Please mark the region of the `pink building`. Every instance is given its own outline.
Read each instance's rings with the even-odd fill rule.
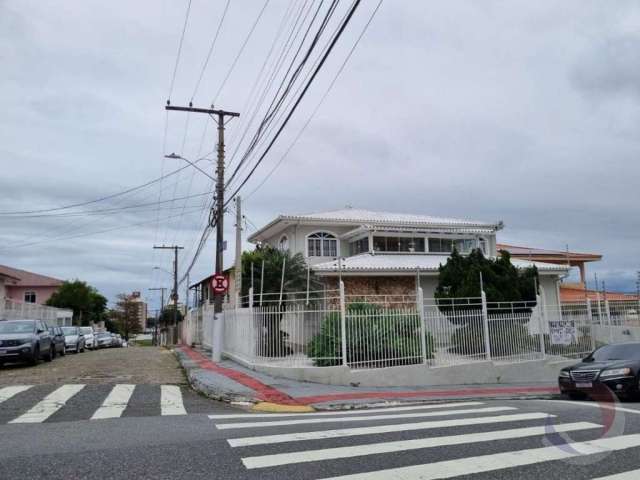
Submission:
[[[0,265],[0,276],[4,277],[4,297],[21,302],[29,303],[44,304],[58,288],[62,285],[63,281],[58,279],[2,265]]]

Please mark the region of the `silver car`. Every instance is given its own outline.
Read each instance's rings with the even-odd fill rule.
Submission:
[[[80,327],[80,332],[84,335],[85,347],[88,349],[95,349],[98,347],[97,344],[96,334],[94,332],[93,328],[89,326]]]
[[[73,352],[77,353],[84,352],[85,348],[85,342],[84,337],[79,327],[75,326],[64,326],[66,327],[61,327],[65,338],[65,352]]]

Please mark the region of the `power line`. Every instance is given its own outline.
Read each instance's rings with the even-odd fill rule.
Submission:
[[[143,184],[138,185],[119,192],[88,201],[51,208],[44,209],[17,211],[8,211],[0,212],[0,215],[5,216],[33,214],[60,211],[84,206],[104,201],[124,195],[145,188],[173,175],[174,175],[190,166],[186,165],[175,170],[163,175]],[[196,160],[196,162],[205,159],[205,157]]]
[[[235,196],[246,183],[253,174],[273,146],[275,142],[282,132],[296,110],[302,100],[333,49],[349,23],[359,5],[362,0],[355,0],[350,8],[349,12],[339,28],[335,36],[331,42],[327,50],[323,55],[319,63],[293,106],[271,141],[254,166],[246,177],[230,196],[225,205]]]
[[[230,4],[230,0],[227,0],[223,12],[222,16],[220,20],[216,31],[211,44],[206,58],[195,86],[193,93],[191,97],[191,102],[192,102],[199,88],[202,79],[205,72],[211,56],[217,42],[218,37],[223,23],[225,18]]]
[[[307,120],[298,133],[293,141],[275,165],[256,187],[244,198],[247,200],[258,190],[262,187],[280,165],[281,165],[313,119],[335,84],[354,52],[373,20],[384,0],[380,0],[371,15],[357,39],[335,75],[327,89]]]
[[[192,0],[189,0],[188,3],[185,16],[183,27],[179,42],[176,58],[169,90],[168,99],[169,100],[172,94],[177,73],[177,71],[181,55],[182,48],[188,21]]]
[[[252,26],[240,48],[233,62],[211,102],[211,105],[214,105],[235,67],[253,33],[269,3],[270,0],[266,0],[263,6],[255,20]]]

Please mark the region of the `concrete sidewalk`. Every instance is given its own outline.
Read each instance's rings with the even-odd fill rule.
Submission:
[[[338,386],[296,381],[284,378],[278,378],[248,369],[232,361],[212,362],[205,352],[181,345],[174,350],[193,388],[210,397],[227,402],[258,405],[258,409],[269,408],[279,411],[292,410],[305,411],[305,407],[318,410],[364,408],[383,403],[440,401],[470,399],[552,398],[560,394],[556,383],[471,385],[449,386],[444,387],[432,386],[410,387],[376,387]]]

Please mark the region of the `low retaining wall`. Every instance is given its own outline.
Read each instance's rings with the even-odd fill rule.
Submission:
[[[593,333],[596,340],[601,343],[616,343],[634,341],[640,341],[640,327],[616,326],[607,326],[593,325]]]
[[[253,370],[275,376],[301,381],[344,386],[356,385],[366,387],[471,385],[504,383],[509,384],[545,382],[556,382],[560,368],[577,363],[580,360],[569,360],[551,359],[501,365],[491,362],[478,362],[461,365],[436,368],[423,365],[414,365],[361,370],[352,370],[345,366],[327,367],[282,367],[263,365],[254,365],[232,355],[225,356]]]

